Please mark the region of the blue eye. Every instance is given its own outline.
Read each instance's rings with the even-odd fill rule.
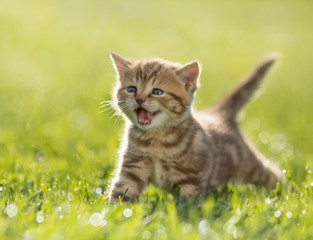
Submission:
[[[131,86],[127,88],[127,91],[130,93],[136,93],[137,91],[136,87],[132,86]]]
[[[161,95],[165,92],[163,90],[159,89],[154,89],[152,92],[152,94],[157,95]]]

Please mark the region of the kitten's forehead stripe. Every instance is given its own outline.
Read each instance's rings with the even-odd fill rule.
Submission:
[[[152,83],[153,85],[156,80],[158,75],[159,74],[165,70],[169,66],[165,66],[164,63],[156,61],[152,61],[148,62],[144,62],[140,63],[134,68],[135,74],[137,81],[141,81],[144,83],[146,83],[152,81]],[[168,68],[171,69],[173,68]]]
[[[154,83],[157,78],[156,77],[157,73],[158,75],[158,71],[156,70],[154,71],[150,74],[148,78],[149,80],[153,78],[153,80],[152,85]]]

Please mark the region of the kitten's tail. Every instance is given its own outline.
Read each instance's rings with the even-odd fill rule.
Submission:
[[[237,114],[247,101],[249,100],[253,93],[257,88],[267,71],[279,56],[279,54],[272,54],[266,58],[260,63],[256,67],[247,77],[245,77],[243,81],[232,91],[218,104],[213,108],[213,112],[218,112],[228,118],[235,118]]]

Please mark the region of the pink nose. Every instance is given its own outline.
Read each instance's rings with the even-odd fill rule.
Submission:
[[[136,101],[140,106],[145,100],[141,98],[136,98]]]

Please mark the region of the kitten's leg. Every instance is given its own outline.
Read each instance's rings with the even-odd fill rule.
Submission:
[[[198,196],[205,191],[201,190],[200,189],[199,187],[192,184],[185,184],[180,186],[180,196],[190,198],[190,197],[194,197]]]
[[[136,158],[132,158],[125,156],[113,180],[109,190],[109,197],[110,201],[115,202],[119,202],[119,197],[123,198],[122,200],[125,202],[132,200],[132,201],[136,200],[141,193],[147,185],[149,174],[150,176],[151,161],[146,159]]]
[[[176,193],[179,188],[179,195],[183,197],[193,197],[198,196],[204,192],[205,192],[205,188],[204,185],[205,181],[200,176],[186,176],[181,179],[175,183],[173,185],[173,193]]]

